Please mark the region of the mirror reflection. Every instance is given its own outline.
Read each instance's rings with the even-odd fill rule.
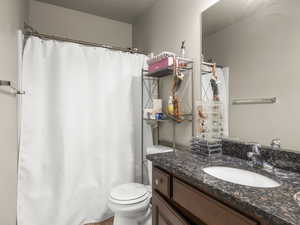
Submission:
[[[211,83],[215,76],[219,87],[217,91],[225,113],[223,125],[223,135],[250,141],[255,141],[270,146],[270,144],[284,148],[298,150],[300,146],[299,132],[300,134],[299,99],[300,95],[299,90],[299,69],[298,65],[300,49],[300,31],[299,24],[300,16],[299,12],[300,2],[296,0],[283,1],[277,0],[255,0],[247,1],[221,0],[203,13],[203,36],[202,43],[203,47],[202,84],[202,98],[207,99],[215,99],[216,91],[205,91],[209,86],[213,87]]]

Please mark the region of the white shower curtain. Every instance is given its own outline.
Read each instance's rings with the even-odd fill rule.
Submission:
[[[42,40],[31,36],[27,41],[24,52],[23,62],[22,87],[26,92],[22,101],[21,141],[20,146],[18,190],[18,225],[76,225],[100,221],[112,216],[107,207],[107,197],[112,186],[123,183],[135,181],[140,172],[136,169],[140,159],[137,153],[140,149],[140,91],[141,85],[140,76],[145,60],[145,56],[136,54],[123,53],[101,48],[83,46],[76,44]]]

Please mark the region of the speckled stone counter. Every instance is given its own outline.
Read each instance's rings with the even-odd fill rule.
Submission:
[[[247,162],[241,159],[223,155],[211,160],[206,157],[189,151],[175,151],[175,152],[147,155],[147,159],[151,161],[156,165],[195,187],[205,191],[216,198],[230,203],[233,207],[261,218],[274,225],[300,225],[300,207],[294,199],[294,194],[300,191],[300,174],[282,170],[278,170],[274,173],[250,167]],[[257,188],[239,185],[223,181],[205,173],[202,169],[211,166],[226,166],[249,170],[269,177],[282,184],[276,188]]]

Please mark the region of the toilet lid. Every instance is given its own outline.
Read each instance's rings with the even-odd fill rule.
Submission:
[[[144,185],[136,183],[131,183],[127,184],[124,184],[116,187],[112,189],[111,194],[110,194],[113,199],[120,201],[128,201],[135,200],[139,199],[143,197],[147,194],[147,190]]]

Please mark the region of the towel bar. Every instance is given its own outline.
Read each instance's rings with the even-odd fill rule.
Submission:
[[[16,95],[24,95],[25,93],[25,91],[21,91],[17,88],[13,86],[11,81],[8,81],[0,80],[0,86],[5,86],[9,87],[13,90],[14,90]]]
[[[271,98],[257,98],[241,99],[233,99],[232,101],[232,105],[238,105],[255,104],[272,104],[277,103],[277,97],[273,97]]]

